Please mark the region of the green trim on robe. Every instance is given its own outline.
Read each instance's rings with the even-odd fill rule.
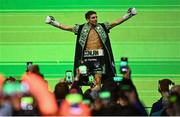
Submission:
[[[84,49],[85,44],[90,30],[90,26],[86,23],[83,27],[81,32],[79,42],[83,49]],[[100,24],[97,24],[95,28],[95,29],[103,43],[104,44],[105,44],[107,36],[106,33],[103,28]]]

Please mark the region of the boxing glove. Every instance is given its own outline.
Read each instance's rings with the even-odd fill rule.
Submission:
[[[137,14],[137,10],[134,8],[129,8],[127,12],[128,13],[124,15],[123,18],[125,20],[126,20],[133,16]]]
[[[48,24],[52,25],[56,27],[59,27],[60,23],[58,21],[57,22],[53,16],[47,16],[45,20],[45,23]]]

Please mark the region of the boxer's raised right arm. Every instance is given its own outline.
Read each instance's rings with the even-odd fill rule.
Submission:
[[[72,26],[68,26],[58,22],[58,20],[57,22],[53,16],[47,16],[45,20],[45,23],[48,24],[49,24],[60,29],[68,31],[73,31],[73,27]]]

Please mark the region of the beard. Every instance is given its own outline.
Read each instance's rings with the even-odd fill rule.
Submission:
[[[91,25],[91,26],[95,27],[97,24],[97,22],[90,23]]]

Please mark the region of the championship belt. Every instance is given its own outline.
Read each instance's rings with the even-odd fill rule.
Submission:
[[[85,50],[84,53],[84,57],[93,57],[104,56],[104,50],[102,49],[99,49],[95,50]]]

